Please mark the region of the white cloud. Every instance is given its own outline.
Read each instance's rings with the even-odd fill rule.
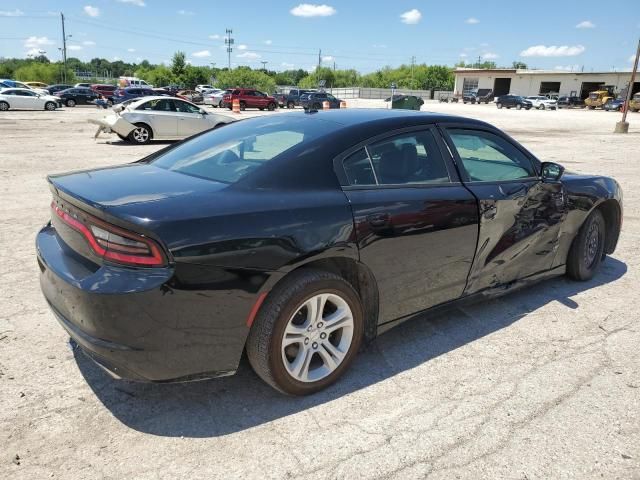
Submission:
[[[242,51],[243,50],[247,50],[248,48],[248,46],[244,44],[241,44],[237,46],[237,49]]]
[[[179,15],[188,16],[193,16],[194,14],[194,12],[192,11],[190,11],[182,9],[177,12]]]
[[[570,46],[565,45],[563,46],[559,46],[551,45],[553,46],[538,45],[536,46],[532,46],[520,52],[520,56],[525,57],[555,57],[576,56],[581,54],[586,50],[584,46],[580,45]]]
[[[12,17],[23,16],[24,12],[18,9],[14,9],[16,10],[8,11],[0,11],[0,17]]]
[[[495,53],[491,52],[487,52],[482,55],[482,59],[485,60],[493,60],[499,58],[499,55]]]
[[[127,51],[131,53],[135,52],[136,50],[133,48],[128,48]]]
[[[120,61],[121,59],[120,57],[116,56],[115,55],[112,59],[112,61]]]
[[[54,41],[45,36],[41,37],[34,36],[30,36],[25,40],[24,47],[27,48],[39,48],[48,45],[52,45],[56,43]]]
[[[337,13],[334,7],[324,4],[320,5],[316,4],[309,4],[303,3],[291,9],[290,13],[295,16],[308,18],[311,17],[322,17],[331,16]]]
[[[468,54],[466,53],[460,53],[459,56],[460,58],[464,58],[468,57]]]
[[[83,45],[88,46],[94,46],[97,44],[93,41],[89,40],[85,41],[83,41]]]
[[[476,18],[472,17],[471,17],[465,20],[466,25],[467,24],[477,24],[481,22]]]
[[[146,5],[144,1],[145,0],[117,0],[118,2],[128,4],[134,5],[140,7],[145,7]]]
[[[83,8],[85,14],[91,17],[97,17],[101,14],[99,8],[88,5]]]
[[[211,55],[210,51],[208,50],[203,50],[201,51],[194,52],[193,51],[192,56],[198,58],[210,57]]]
[[[264,43],[266,45],[272,45],[273,41],[272,43],[272,40],[264,40],[263,44]]]
[[[281,65],[283,67],[286,69],[293,69],[295,66],[296,65],[292,63],[282,62]]]
[[[562,66],[562,65],[556,66],[555,65],[554,70],[563,71],[575,71],[579,70],[580,66],[576,64],[577,65],[566,65]]]
[[[322,58],[322,62],[329,63],[334,61],[335,59],[334,57],[329,55],[330,56],[323,56]]]
[[[401,14],[400,16],[402,20],[401,21],[406,24],[416,24],[421,20],[422,16],[421,12],[417,9],[413,9],[408,11]]]
[[[142,57],[136,57],[136,62],[139,63],[143,60]]]
[[[221,36],[217,34],[211,34],[213,35],[209,35],[208,38],[213,40],[217,40],[221,38]]]
[[[83,47],[79,45],[68,45],[67,48],[68,50],[75,51],[79,51],[83,49]]]
[[[595,24],[588,20],[586,20],[579,23],[575,26],[575,28],[582,29],[588,29],[595,28]]]
[[[29,50],[26,53],[27,56],[38,56],[42,54],[42,50],[37,48],[33,48]]]
[[[238,58],[243,58],[247,60],[255,60],[262,57],[260,55],[254,52],[248,51],[246,51],[236,56]]]

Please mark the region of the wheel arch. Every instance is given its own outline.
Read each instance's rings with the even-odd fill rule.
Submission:
[[[329,256],[327,257],[309,259],[284,273],[272,282],[268,282],[264,287],[264,291],[272,292],[282,282],[292,274],[304,269],[324,270],[335,274],[343,278],[352,285],[360,297],[362,302],[364,321],[364,344],[371,342],[377,336],[377,330],[379,307],[379,294],[377,282],[371,270],[364,264],[351,257],[343,256]]]
[[[152,127],[148,122],[142,121],[136,121],[131,124],[137,127],[138,126],[143,126],[147,128],[149,130],[150,134],[150,138],[153,139],[155,135]]]
[[[607,199],[597,205],[594,209],[600,210],[605,220],[606,229],[605,232],[605,244],[604,249],[605,253],[610,254],[614,252],[617,244],[620,232],[622,220],[622,214],[619,202],[615,199]]]

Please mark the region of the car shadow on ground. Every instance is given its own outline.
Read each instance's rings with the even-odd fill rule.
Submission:
[[[138,147],[141,145],[125,140],[116,139],[112,140],[107,140],[103,142],[104,144],[121,147]],[[152,140],[148,145],[169,145],[173,144],[177,142],[177,140]]]
[[[627,270],[626,264],[613,258],[608,258],[595,278],[587,282],[577,282],[561,277],[546,281],[497,299],[469,305],[463,308],[453,308],[437,314],[423,314],[385,333],[359,354],[349,371],[335,384],[326,390],[309,397],[289,397],[276,392],[257,377],[244,358],[236,375],[207,381],[178,384],[147,384],[123,382],[111,378],[76,348],[73,352],[80,371],[100,401],[124,424],[133,429],[154,435],[174,437],[179,436],[200,438],[222,436],[261,425],[339,398],[382,381],[506,327],[550,302],[557,301],[570,308],[578,308],[578,304],[572,298],[579,293],[614,281],[622,277]]]

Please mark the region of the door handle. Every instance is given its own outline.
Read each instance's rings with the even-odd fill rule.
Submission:
[[[523,184],[508,190],[504,190],[501,186],[500,188],[505,196],[513,198],[518,198],[524,196],[528,190],[528,189],[527,185]]]
[[[373,227],[382,227],[388,225],[390,222],[390,215],[386,213],[380,214],[373,214],[366,217],[368,223]]]

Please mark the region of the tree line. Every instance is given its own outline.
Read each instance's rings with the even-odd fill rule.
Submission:
[[[270,93],[275,91],[277,85],[310,88],[317,87],[320,80],[324,80],[326,88],[359,87],[388,88],[394,82],[398,88],[432,90],[453,90],[454,80],[453,68],[448,66],[419,64],[411,65],[401,65],[395,68],[387,66],[367,74],[362,74],[353,69],[332,69],[318,66],[312,73],[302,69],[295,69],[278,72],[264,69],[253,69],[244,65],[233,69],[189,65],[184,52],[176,52],[173,56],[171,65],[153,64],[145,60],[139,63],[130,63],[120,60],[110,61],[103,58],[95,58],[86,63],[76,58],[68,58],[66,76],[68,84],[77,82],[75,72],[92,72],[96,79],[107,75],[116,79],[120,76],[136,76],[156,86],[179,85],[190,89],[199,84],[208,84],[213,81],[218,88],[241,87],[254,88]],[[24,59],[0,59],[0,78],[13,78],[23,81],[37,81],[49,84],[61,83],[64,75],[62,62],[51,62],[46,56],[42,55],[34,58]],[[495,62],[484,62],[480,64],[467,64],[460,62],[455,67],[497,68]],[[518,64],[517,68],[526,68],[525,64]],[[82,81],[92,81],[83,76]]]

